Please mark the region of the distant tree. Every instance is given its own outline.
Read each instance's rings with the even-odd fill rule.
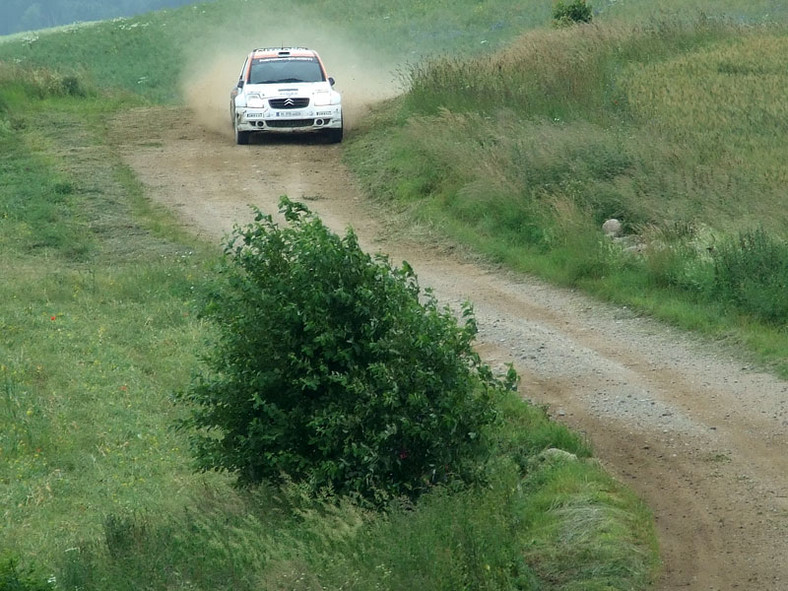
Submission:
[[[555,26],[563,27],[578,23],[590,23],[592,20],[592,7],[583,0],[573,0],[565,2],[563,0],[559,0],[554,4],[553,15],[553,22]]]

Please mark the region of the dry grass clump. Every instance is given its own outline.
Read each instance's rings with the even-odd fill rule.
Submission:
[[[788,175],[788,73],[783,57],[788,53],[788,30],[783,26],[743,26],[721,19],[701,18],[692,22],[675,18],[638,24],[601,24],[527,32],[503,51],[469,60],[447,58],[424,64],[411,71],[411,88],[384,139],[373,137],[390,157],[369,170],[386,183],[370,183],[374,192],[404,200],[444,232],[501,262],[569,284],[592,285],[622,301],[631,285],[633,301],[641,302],[644,285],[668,293],[653,298],[686,297],[681,323],[694,327],[731,310],[773,323],[783,309],[777,298],[750,298],[750,294],[784,284],[780,269],[751,288],[735,285],[747,294],[720,298],[715,277],[726,269],[727,261],[712,260],[709,249],[730,242],[734,252],[755,265],[775,249],[746,247],[752,231],[763,231],[781,246],[788,235],[788,213],[784,204]],[[621,220],[628,244],[639,244],[639,248],[616,253],[600,229],[607,218]],[[679,236],[666,247],[658,236],[673,235],[674,228],[703,228],[702,245],[696,236]],[[691,310],[697,301],[724,308],[709,318]]]
[[[788,101],[788,71],[781,59],[788,51],[788,36],[780,29],[760,30],[703,21],[695,24],[663,23],[646,27],[590,25],[561,30],[528,32],[503,52],[470,60],[443,59],[413,69],[412,90],[404,102],[412,117],[405,129],[414,149],[435,159],[428,188],[432,194],[442,189],[468,196],[468,187],[489,187],[518,199],[523,195],[566,194],[579,202],[596,221],[607,216],[624,217],[629,225],[696,220],[727,231],[762,222],[774,230],[786,227],[787,218],[781,203],[788,175]]]

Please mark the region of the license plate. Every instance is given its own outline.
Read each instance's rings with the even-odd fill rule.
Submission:
[[[263,118],[264,114],[260,112],[254,113],[256,112],[247,112],[246,114],[246,118],[249,119],[256,119]]]

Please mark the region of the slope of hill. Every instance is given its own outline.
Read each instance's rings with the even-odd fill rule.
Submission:
[[[491,589],[642,588],[652,572],[648,514],[625,489],[597,472],[572,474],[574,469],[534,470],[526,481],[504,469],[490,495],[441,498],[382,523],[354,507],[311,504],[295,489],[238,494],[221,475],[192,475],[182,439],[167,428],[178,413],[167,404],[171,390],[183,387],[211,329],[193,315],[193,295],[207,288],[212,248],[183,233],[148,200],[161,195],[175,212],[232,223],[261,184],[313,202],[330,216],[334,201],[320,168],[332,170],[352,203],[368,205],[386,220],[384,237],[460,250],[472,247],[490,259],[625,303],[605,317],[613,326],[644,310],[751,348],[763,363],[784,370],[787,346],[779,296],[784,247],[785,124],[785,5],[772,2],[599,2],[595,27],[551,32],[544,2],[400,2],[370,10],[367,2],[296,2],[284,13],[261,1],[225,0],[11,40],[0,45],[1,225],[4,290],[0,312],[3,391],[0,488],[8,524],[2,541],[27,560],[45,565],[63,588],[305,588],[440,588],[441,583]],[[720,587],[733,581],[750,589],[771,589],[787,576],[772,538],[785,540],[784,383],[737,365],[665,346],[656,368],[611,337],[582,379],[570,359],[589,345],[588,324],[563,334],[558,292],[539,287],[549,303],[543,311],[521,299],[496,311],[514,285],[483,300],[485,347],[493,358],[515,361],[525,374],[523,395],[554,406],[556,416],[586,431],[614,473],[652,501],[667,562],[662,589]],[[365,194],[358,194],[339,162],[339,149],[285,142],[252,146],[241,157],[225,139],[227,94],[243,54],[260,40],[316,46],[334,71],[353,117],[345,154]],[[581,436],[518,414],[509,445],[533,451],[549,445],[587,455]],[[630,236],[648,239],[637,258],[627,258],[598,229],[607,216],[620,215]],[[734,269],[744,279],[735,295],[717,290],[713,304],[700,298],[719,283],[720,269]],[[757,402],[731,417],[719,411],[757,390]],[[273,148],[290,160],[269,169],[254,156]],[[352,207],[332,219],[340,226],[365,219]],[[227,208],[222,196],[230,185],[244,197]],[[577,317],[595,306],[563,303]],[[239,20],[265,23],[253,30],[239,30]],[[305,27],[319,8],[320,26]]]

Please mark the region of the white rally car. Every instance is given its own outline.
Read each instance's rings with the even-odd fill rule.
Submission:
[[[241,70],[237,85],[231,92],[230,111],[237,144],[248,144],[251,133],[273,134],[278,133],[322,133],[333,143],[341,142],[343,135],[343,124],[341,96],[334,88],[334,79],[328,76],[319,55],[313,50],[300,47],[256,48],[247,57]]]

